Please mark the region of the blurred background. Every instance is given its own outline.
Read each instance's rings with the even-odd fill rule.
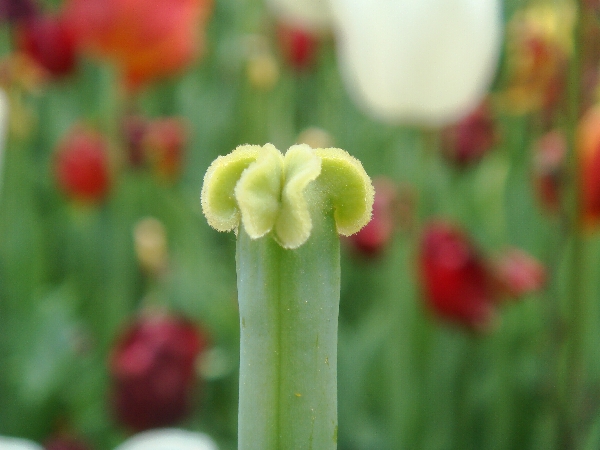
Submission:
[[[239,330],[236,298],[235,235],[215,232],[203,218],[199,198],[204,174],[211,161],[240,145],[272,143],[283,152],[293,143],[342,148],[361,160],[377,189],[372,220],[359,234],[343,239],[338,368],[339,450],[454,449],[600,449],[600,261],[600,109],[597,105],[600,52],[600,5],[597,1],[519,0],[454,1],[245,0],[0,0],[0,435],[28,438],[52,450],[110,450],[138,431],[171,426],[207,433],[223,449],[236,449]]]

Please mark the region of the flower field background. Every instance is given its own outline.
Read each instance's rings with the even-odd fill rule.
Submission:
[[[415,69],[395,54],[352,72],[354,42],[389,43],[383,28],[372,27],[357,37],[343,17],[344,1],[333,2],[334,21],[293,15],[287,2],[248,0],[72,0],[43,2],[0,0],[0,121],[5,125],[0,160],[0,435],[26,438],[52,449],[112,449],[137,431],[174,426],[207,434],[223,449],[236,449],[239,337],[236,291],[235,236],[211,230],[203,216],[199,198],[205,171],[214,159],[241,144],[272,143],[282,150],[299,141],[315,147],[340,147],[359,159],[375,184],[373,220],[358,234],[343,239],[338,361],[339,450],[434,449],[600,449],[600,114],[598,82],[600,55],[600,7],[594,2],[506,0],[499,6],[498,40],[479,76],[470,74],[470,63],[455,77],[477,87],[446,82],[442,61]],[[442,43],[448,30],[459,36],[464,27],[426,22],[429,9],[439,15],[437,2],[427,1],[420,12],[426,39]],[[433,86],[382,88],[396,75],[406,83],[432,73]],[[455,108],[443,89],[469,92],[468,108]],[[409,45],[418,54],[421,41]]]

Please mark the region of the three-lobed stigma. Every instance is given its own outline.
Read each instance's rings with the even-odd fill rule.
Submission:
[[[333,208],[338,234],[349,235],[357,232],[370,221],[374,195],[374,190],[370,179],[359,161],[343,150],[335,148],[313,149],[306,144],[292,145],[284,155],[271,144],[260,145],[242,145],[227,155],[218,157],[208,169],[205,176],[201,196],[202,208],[209,224],[219,231],[237,230],[241,222],[247,234],[254,240],[270,233],[283,248],[293,249],[299,247],[309,238],[312,229],[311,208],[308,187],[319,187],[315,191],[328,198]]]

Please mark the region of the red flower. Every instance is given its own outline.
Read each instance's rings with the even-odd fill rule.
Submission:
[[[445,129],[442,134],[443,142],[442,148],[446,157],[459,166],[465,166],[479,161],[485,154],[489,150],[495,145],[498,135],[496,124],[490,107],[488,103],[484,102],[478,107],[462,119],[457,123]]]
[[[319,38],[315,33],[299,27],[281,23],[277,29],[277,35],[281,52],[285,61],[294,69],[298,71],[302,71],[308,69],[314,64],[319,44]]]
[[[484,259],[463,231],[447,223],[439,221],[431,223],[425,227],[421,240],[418,267],[420,274],[423,295],[430,309],[440,317],[454,321],[476,330],[484,329],[490,326],[495,316],[495,308],[496,296],[491,275]]]
[[[358,232],[348,238],[349,242],[355,250],[359,253],[366,256],[375,256],[381,253],[391,242],[396,226],[396,207],[398,204],[398,193],[395,185],[391,180],[381,177],[373,180],[375,192],[372,217],[369,223]]]
[[[99,133],[81,128],[74,128],[64,139],[59,146],[54,163],[55,175],[58,185],[70,198],[87,203],[95,203],[104,199],[109,191],[110,184],[109,161],[106,142]]]
[[[127,87],[134,89],[150,81],[173,73],[182,69],[203,51],[203,38],[198,34],[208,18],[211,0],[69,0],[68,13],[82,47],[98,57],[111,60],[123,71]]]
[[[555,130],[547,133],[538,140],[534,147],[533,176],[533,180],[536,192],[543,207],[552,212],[558,212],[561,206],[561,197],[563,189],[564,177],[564,164],[566,155],[567,147],[566,139],[563,133]]]
[[[52,76],[65,76],[74,70],[76,62],[76,50],[74,34],[65,20],[61,17],[48,16],[35,16],[20,22],[17,31],[17,46],[21,50]]]
[[[594,106],[587,111],[581,120],[579,125],[577,142],[579,162],[579,173],[580,177],[579,182],[581,188],[580,197],[580,204],[582,220],[584,225],[590,228],[595,228],[600,222],[600,106]]]
[[[195,382],[195,365],[197,357],[207,346],[207,337],[191,323],[182,318],[153,313],[148,313],[135,320],[120,336],[109,358],[109,367],[113,382],[113,406],[116,417],[120,423],[135,431],[171,425],[183,418],[190,408],[190,399]]]
[[[543,288],[546,282],[546,272],[545,268],[539,261],[520,249],[512,248],[504,252],[495,263],[494,268],[495,277],[498,283],[498,287],[506,294],[513,298],[517,298],[524,295],[538,291]]]

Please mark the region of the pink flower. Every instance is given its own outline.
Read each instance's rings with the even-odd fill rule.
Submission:
[[[546,271],[544,266],[536,259],[527,253],[517,248],[512,248],[505,251],[497,260],[494,265],[494,269],[495,277],[501,290],[512,298],[517,298],[527,294],[539,291],[545,286],[546,280]]]

